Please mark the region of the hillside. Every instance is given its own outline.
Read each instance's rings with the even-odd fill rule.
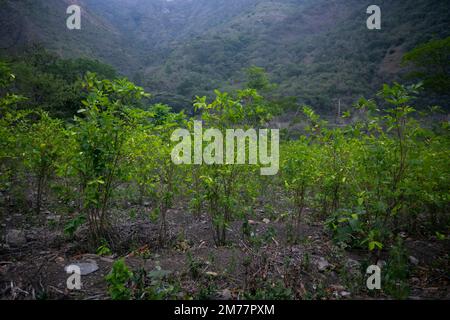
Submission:
[[[366,0],[0,0],[0,258],[0,300],[136,300],[154,315],[159,308],[165,316],[156,319],[259,317],[260,306],[271,307],[261,318],[286,319],[303,308],[303,300],[320,300],[318,307],[307,301],[312,311],[344,312],[347,317],[355,309],[341,310],[342,303],[334,301],[327,308],[326,300],[385,300],[393,307],[396,300],[450,300],[450,28],[449,1],[376,0],[381,9],[381,30],[368,30]],[[68,5],[81,5],[81,27],[66,22]]]
[[[5,0],[0,9],[1,27],[4,31],[0,36],[3,50],[18,50],[30,43],[41,43],[64,57],[87,56],[111,64],[122,73],[154,94],[156,99],[180,107],[188,107],[193,96],[209,94],[216,88],[228,89],[238,87],[244,79],[243,68],[253,65],[264,67],[278,86],[277,93],[284,96],[296,96],[301,103],[307,103],[328,112],[340,98],[345,106],[363,94],[368,95],[378,89],[381,83],[397,79],[402,73],[399,63],[403,54],[418,44],[434,38],[442,38],[449,35],[450,16],[447,2],[440,0],[410,1],[376,1],[382,9],[382,30],[372,31],[366,28],[366,9],[373,1],[349,0],[345,1],[277,0],[153,0],[149,1],[135,0],[120,1],[116,0],[35,0],[15,1]],[[70,31],[65,28],[65,10],[69,3],[77,3],[83,7],[82,31]]]

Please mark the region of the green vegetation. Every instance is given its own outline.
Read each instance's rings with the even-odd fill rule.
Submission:
[[[5,57],[11,71],[15,76],[15,82],[8,88],[12,92],[19,92],[27,98],[19,102],[17,107],[21,109],[41,109],[50,113],[51,116],[62,118],[71,118],[76,113],[80,106],[81,101],[86,97],[86,92],[82,87],[82,81],[86,73],[90,71],[96,73],[101,79],[112,79],[116,78],[116,73],[113,68],[97,61],[81,58],[73,59],[62,59],[39,46],[29,47],[23,54]]]
[[[416,70],[409,75],[412,78],[417,78],[422,80],[426,88],[433,92],[440,94],[448,94],[450,90],[450,36],[442,40],[434,40],[420,46],[405,55],[402,62],[407,65],[413,65]]]
[[[448,121],[434,121],[432,125],[418,117],[415,101],[422,89],[422,84],[404,85],[399,83],[385,84],[374,99],[361,98],[344,113],[339,125],[328,123],[308,105],[297,105],[305,125],[296,131],[298,138],[285,137],[280,145],[280,174],[272,177],[260,176],[258,165],[234,165],[220,164],[191,166],[174,164],[170,155],[175,144],[170,137],[174,130],[180,128],[193,129],[195,120],[201,119],[204,126],[217,128],[223,135],[226,129],[265,128],[280,111],[281,99],[272,93],[276,88],[262,68],[253,66],[246,70],[247,80],[242,89],[228,92],[214,90],[215,97],[196,96],[193,105],[195,115],[190,117],[183,112],[174,112],[169,106],[159,103],[148,106],[150,95],[126,78],[117,78],[113,70],[97,62],[82,59],[61,60],[40,49],[28,55],[0,64],[0,190],[7,200],[1,202],[2,214],[9,215],[17,209],[38,220],[43,214],[43,208],[55,208],[64,213],[64,232],[72,242],[78,230],[85,228],[87,250],[104,256],[123,251],[120,232],[115,225],[117,211],[124,210],[132,220],[138,215],[131,206],[134,200],[144,208],[144,220],[150,224],[157,222],[157,248],[171,250],[178,236],[180,251],[187,252],[187,271],[180,276],[193,278],[198,286],[188,293],[181,289],[180,279],[161,269],[154,253],[147,247],[141,250],[141,259],[155,261],[155,271],[130,270],[124,259],[117,260],[106,278],[111,299],[170,299],[190,297],[213,298],[218,289],[212,278],[225,277],[224,273],[206,271],[210,265],[192,254],[182,234],[172,235],[173,209],[183,209],[184,203],[193,212],[191,219],[201,219],[203,214],[209,223],[208,231],[217,250],[242,245],[246,254],[242,259],[244,285],[242,297],[256,299],[322,298],[327,294],[321,283],[314,285],[314,295],[307,292],[299,275],[308,277],[311,262],[308,252],[302,253],[301,263],[270,260],[268,244],[273,242],[293,251],[296,245],[306,246],[311,239],[305,238],[302,227],[311,222],[320,224],[339,250],[362,250],[370,261],[386,256],[383,293],[396,298],[408,298],[409,292],[407,281],[411,274],[407,251],[401,239],[403,234],[446,241],[450,230],[450,135]],[[418,47],[404,58],[427,70],[418,75],[428,89],[446,86],[439,65],[447,65],[440,60],[431,68],[423,58],[448,52],[448,39]],[[255,222],[256,210],[262,208],[288,232],[281,235],[264,220]],[[283,268],[283,279],[270,279],[270,273]],[[242,226],[242,234],[230,233],[232,224]],[[328,262],[320,272],[327,272]],[[430,108],[431,115],[438,108]]]
[[[128,268],[123,260],[119,260],[115,262],[111,271],[106,277],[106,280],[109,286],[108,290],[110,295],[113,300],[129,300],[131,297],[131,290],[127,286],[128,282],[131,281],[133,274]]]
[[[14,1],[7,0],[0,8],[0,19],[6,22],[0,40],[6,50],[15,52],[32,43],[43,43],[66,58],[89,57],[112,65],[134,82],[153,94],[153,102],[169,104],[175,110],[190,109],[193,95],[212,96],[213,90],[232,91],[240,87],[246,80],[246,68],[252,64],[267,70],[270,81],[278,84],[274,94],[280,97],[293,97],[296,102],[309,105],[321,113],[335,114],[339,98],[344,108],[350,109],[353,102],[361,96],[371,97],[385,82],[398,81],[404,72],[400,67],[402,55],[420,44],[432,40],[443,39],[449,36],[450,15],[446,1],[427,0],[423,1],[399,1],[381,0],[376,3],[382,8],[382,29],[375,31],[366,29],[366,10],[369,4],[356,0],[336,1],[332,3],[326,0],[216,0],[174,1],[156,0],[142,1],[136,6],[133,1],[111,0],[98,0],[82,4],[89,18],[83,19],[83,32],[65,31],[61,14],[65,12],[65,3],[58,0]],[[295,108],[295,102],[286,107]]]

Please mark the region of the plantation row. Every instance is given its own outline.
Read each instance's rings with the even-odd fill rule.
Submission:
[[[73,121],[67,123],[40,110],[23,110],[15,107],[24,97],[5,92],[0,101],[0,188],[5,215],[16,209],[33,209],[32,215],[39,216],[44,209],[62,205],[71,218],[64,231],[70,236],[82,225],[88,225],[91,245],[96,248],[105,242],[110,244],[115,235],[111,211],[125,193],[127,201],[150,202],[153,209],[151,215],[159,224],[159,242],[163,247],[168,241],[168,212],[182,200],[187,200],[194,217],[206,212],[210,216],[211,229],[216,245],[227,245],[227,227],[234,221],[242,221],[242,236],[250,241],[253,234],[249,222],[257,206],[276,207],[284,210],[276,213],[289,226],[291,242],[298,241],[305,211],[325,222],[325,226],[338,242],[372,251],[380,251],[393,242],[399,232],[431,234],[441,237],[448,233],[450,218],[449,210],[450,168],[448,164],[450,145],[448,121],[426,127],[417,120],[417,115],[411,103],[420,86],[385,85],[379,95],[384,102],[381,110],[374,101],[362,99],[355,104],[354,114],[346,113],[349,125],[332,128],[308,107],[303,107],[303,113],[309,124],[297,140],[282,139],[280,150],[280,172],[275,176],[260,176],[258,165],[175,165],[170,157],[174,144],[170,138],[173,131],[179,128],[192,129],[194,120],[202,119],[204,128],[215,128],[223,131],[232,128],[267,128],[275,108],[253,89],[245,89],[232,94],[217,92],[215,100],[209,103],[206,98],[197,98],[194,105],[198,117],[190,118],[183,113],[174,113],[165,105],[157,104],[145,110],[136,107],[147,94],[128,80],[100,80],[93,74],[87,73],[83,85],[87,95]],[[0,84],[4,89],[15,79],[10,73],[4,72]]]

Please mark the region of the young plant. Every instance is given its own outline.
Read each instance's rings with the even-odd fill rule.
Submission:
[[[213,231],[213,235],[216,245],[225,245],[227,229],[232,221],[237,217],[245,217],[246,212],[255,200],[255,191],[252,185],[252,181],[256,181],[256,166],[223,164],[216,163],[211,165],[202,164],[200,178],[203,184],[202,188],[205,192],[204,198],[207,205],[207,210],[209,214]],[[205,125],[218,130],[224,135],[227,129],[240,128],[255,128],[264,124],[270,119],[271,115],[268,106],[262,97],[252,88],[237,92],[237,96],[233,97],[229,94],[216,91],[216,99],[210,104],[206,103],[206,97],[198,98],[194,104],[195,109],[202,111],[202,119]],[[248,154],[249,144],[245,143],[246,147],[246,154]],[[214,150],[214,158],[219,150]],[[237,156],[236,150],[233,155]]]
[[[131,106],[138,103],[141,99],[147,96],[142,89],[124,79],[112,81],[106,80],[99,81],[94,74],[87,74],[85,82],[85,86],[89,93],[87,98],[83,103],[85,107],[77,112],[81,115],[76,117],[73,129],[77,145],[76,156],[74,160],[74,165],[78,173],[82,202],[82,209],[86,214],[92,239],[96,244],[101,238],[108,239],[109,219],[108,211],[113,190],[123,174],[124,163],[128,160],[125,150],[125,143],[133,132]]]
[[[124,260],[120,259],[114,263],[111,271],[105,278],[108,284],[108,291],[111,299],[116,300],[130,300],[132,296],[131,291],[127,286],[132,278],[133,274],[126,265]]]
[[[40,213],[43,199],[46,193],[48,187],[49,181],[54,175],[64,147],[65,134],[63,125],[61,120],[53,119],[45,112],[38,112],[37,115],[39,119],[31,125],[27,133],[27,137],[23,137],[22,141],[25,145],[24,160],[26,168],[32,173],[36,182],[36,188],[35,209],[36,215]]]

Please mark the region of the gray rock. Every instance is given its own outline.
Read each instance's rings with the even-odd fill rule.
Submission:
[[[340,294],[342,297],[348,297],[352,294],[350,292],[346,291],[341,291]]]
[[[56,223],[60,221],[61,217],[60,215],[48,215],[47,218],[48,221],[52,221],[56,222]]]
[[[222,299],[225,300],[230,300],[232,299],[232,295],[230,290],[229,289],[225,289],[220,292],[219,293]]]
[[[418,265],[419,264],[419,260],[413,256],[409,256],[409,262],[414,265]]]
[[[80,268],[80,272],[82,276],[90,274],[98,270],[99,268],[96,262],[94,261],[92,262],[87,262],[73,263],[69,265],[65,266],[64,270],[67,272],[68,267],[71,266],[77,266]]]
[[[100,257],[99,259],[102,261],[109,263],[114,263],[115,260],[113,258],[105,257]]]
[[[316,264],[318,268],[318,270],[322,272],[329,268],[330,266],[330,264],[325,258],[321,257],[316,261]]]
[[[23,245],[27,242],[25,234],[22,230],[12,229],[8,231],[7,230],[6,239],[6,243],[11,246],[16,247],[22,246]]]
[[[346,261],[345,265],[346,269],[353,275],[357,275],[360,274],[361,270],[361,265],[359,261],[350,258]]]
[[[353,269],[359,269],[361,264],[356,260],[350,258],[350,259],[347,260],[346,265],[348,268]]]
[[[382,267],[386,266],[386,261],[382,260],[378,260],[376,265],[381,268],[384,268]]]

